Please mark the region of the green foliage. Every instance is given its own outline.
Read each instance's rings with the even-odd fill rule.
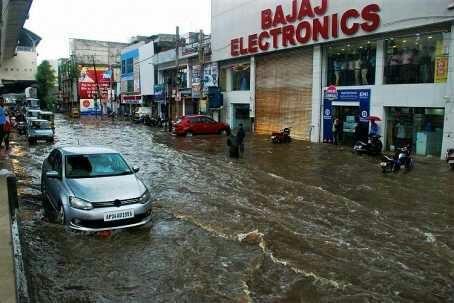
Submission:
[[[38,97],[41,101],[41,106],[43,109],[52,110],[54,109],[55,99],[54,91],[56,78],[55,73],[52,67],[49,62],[45,59],[38,67],[36,76],[36,80],[38,84]]]

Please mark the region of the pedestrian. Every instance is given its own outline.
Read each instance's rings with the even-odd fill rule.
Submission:
[[[8,114],[9,113],[5,113],[5,123],[3,127],[3,139],[5,143],[5,150],[7,150],[9,149],[10,139],[10,135],[12,128],[13,127],[12,122]]]
[[[237,144],[239,147],[239,151],[242,153],[244,153],[244,143],[245,135],[246,137],[245,131],[243,127],[243,124],[239,124],[239,128],[237,132]]]
[[[333,144],[338,145],[340,144],[342,132],[342,126],[341,122],[339,118],[337,118],[334,120],[333,127]]]
[[[380,130],[379,126],[376,122],[376,120],[372,120],[371,123],[370,136],[378,136],[380,134]]]
[[[0,149],[1,147],[3,142],[4,136],[4,128],[6,121],[6,110],[4,107],[4,101],[3,97],[0,96]]]
[[[237,137],[233,135],[233,134],[230,129],[227,129],[227,137],[228,137],[227,141],[227,145],[229,148],[229,157],[232,158],[239,158],[239,149]]]

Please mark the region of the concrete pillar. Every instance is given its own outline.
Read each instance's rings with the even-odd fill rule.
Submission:
[[[442,157],[443,159],[448,148],[454,148],[454,23],[452,23],[451,28],[450,38],[449,57],[448,78],[447,83],[447,90],[445,98],[446,105],[445,106],[445,121],[443,138],[442,149]]]
[[[385,41],[382,39],[377,41],[376,60],[376,67],[375,76],[376,82],[375,80],[375,85],[382,85],[384,84],[384,80],[385,60]]]
[[[311,130],[310,141],[316,143],[321,142],[321,123],[322,115],[321,111],[322,105],[322,84],[323,86],[322,77],[322,60],[323,62],[322,53],[322,49],[320,45],[316,45],[318,46],[314,46],[313,53],[313,70],[312,93],[312,109]]]
[[[227,67],[226,70],[226,92],[231,92],[233,88],[233,84],[232,69],[229,67]]]

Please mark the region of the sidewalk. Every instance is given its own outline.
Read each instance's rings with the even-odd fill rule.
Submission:
[[[14,263],[13,250],[11,231],[11,225],[8,194],[6,177],[9,175],[9,172],[3,168],[5,165],[4,160],[0,160],[0,240],[0,296],[0,303],[16,303],[16,289]]]

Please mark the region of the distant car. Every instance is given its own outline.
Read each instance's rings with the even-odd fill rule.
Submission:
[[[41,111],[38,109],[27,109],[25,114],[25,118],[28,123],[29,121],[39,119],[39,115]]]
[[[190,136],[200,134],[221,134],[227,132],[230,126],[224,123],[218,122],[207,116],[199,115],[188,115],[190,116],[185,116],[180,119],[175,123],[174,128],[176,135],[181,136]]]
[[[27,124],[26,133],[29,144],[33,144],[37,143],[38,140],[43,140],[49,142],[53,142],[54,140],[54,131],[49,121],[45,120],[37,119],[33,119],[35,120],[30,120]]]
[[[150,222],[152,209],[151,196],[147,188],[136,175],[138,168],[129,166],[120,153],[110,149],[95,147],[67,147],[53,150],[42,165],[41,184],[41,191],[46,204],[45,209],[47,214],[52,220],[76,230],[92,232],[141,226]]]
[[[152,111],[151,107],[139,107],[135,113],[134,112],[133,118],[134,122],[144,122],[146,118],[147,117],[151,117]]]

